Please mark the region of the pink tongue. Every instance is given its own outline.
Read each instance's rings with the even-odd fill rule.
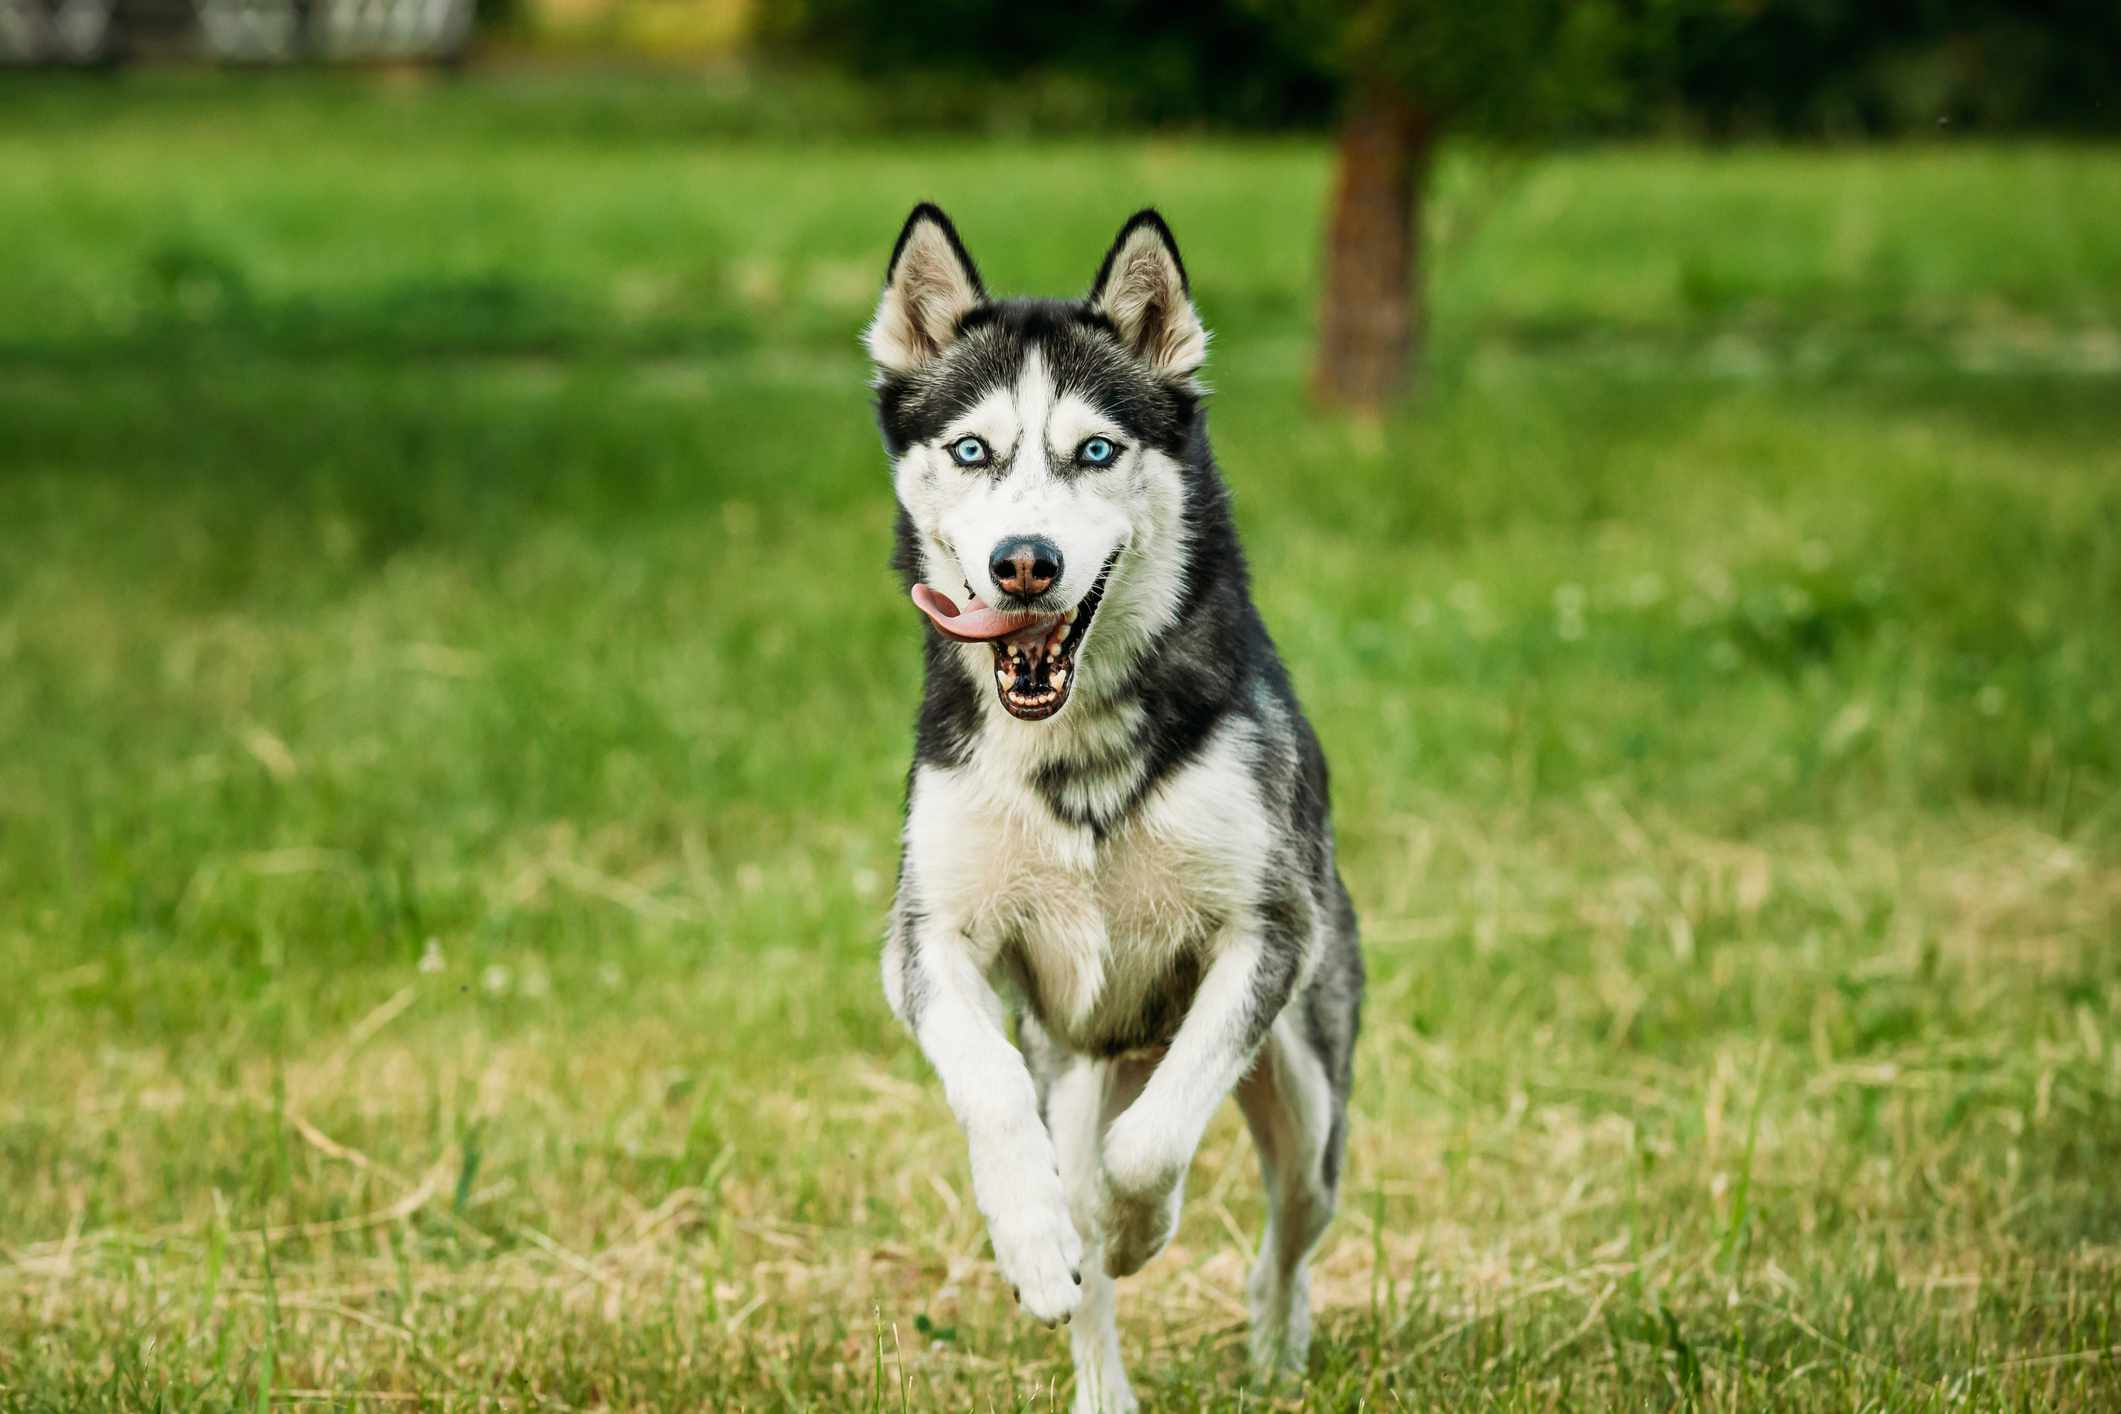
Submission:
[[[969,600],[967,608],[961,611],[953,600],[923,584],[916,584],[911,591],[912,602],[947,636],[966,641],[989,641],[1004,638],[1039,625],[1053,616],[1002,612],[986,606],[975,596]]]

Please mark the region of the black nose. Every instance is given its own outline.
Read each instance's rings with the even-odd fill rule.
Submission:
[[[997,545],[990,559],[989,571],[996,585],[1006,596],[1028,601],[1042,595],[1055,583],[1062,573],[1062,557],[1058,547],[1042,537],[1010,537]]]

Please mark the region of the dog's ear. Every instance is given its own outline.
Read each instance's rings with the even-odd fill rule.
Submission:
[[[889,373],[908,373],[936,357],[955,339],[961,317],[984,302],[986,297],[978,272],[947,216],[933,204],[922,203],[912,211],[898,238],[887,269],[884,290],[874,318],[863,339],[877,367]]]
[[[1113,323],[1122,342],[1159,372],[1183,377],[1195,373],[1205,361],[1208,335],[1192,303],[1184,267],[1169,228],[1154,209],[1144,209],[1128,219],[1105,257],[1090,292],[1089,303]]]

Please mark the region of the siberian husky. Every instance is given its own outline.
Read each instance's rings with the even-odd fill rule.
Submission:
[[[1153,210],[1126,221],[1082,300],[992,299],[948,217],[925,203],[911,213],[894,247],[867,345],[898,504],[895,561],[924,627],[925,682],[906,803],[901,870],[881,968],[888,1001],[932,1063],[968,1143],[973,1191],[1001,1270],[1025,1311],[1044,1323],[1071,1322],[1078,1411],[1135,1409],[1116,1333],[1114,1279],[1138,1272],[1173,1235],[1190,1160],[1218,1106],[1234,1091],[1259,1152],[1270,1214],[1248,1285],[1252,1357],[1263,1369],[1303,1368],[1310,1334],[1307,1261],[1336,1204],[1363,977],[1354,911],[1336,868],[1324,758],[1258,613],[1206,427],[1201,369],[1208,344],[1171,231]]]

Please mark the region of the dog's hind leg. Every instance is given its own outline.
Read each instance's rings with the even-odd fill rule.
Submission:
[[[1332,1080],[1333,1057],[1321,1055],[1293,1006],[1273,1027],[1255,1065],[1237,1088],[1237,1097],[1258,1151],[1268,1199],[1268,1221],[1248,1284],[1252,1363],[1263,1372],[1304,1369],[1310,1338],[1308,1258],[1334,1212],[1346,1094]]]
[[[1252,1361],[1261,1370],[1303,1370],[1311,1335],[1308,1260],[1333,1213],[1342,1176],[1355,1041],[1359,1027],[1365,973],[1352,904],[1335,877],[1333,906],[1317,969],[1273,1023],[1251,1069],[1237,1087],[1237,1097],[1258,1151],[1268,1199],[1268,1222],[1248,1285]]]
[[[1130,1414],[1139,1407],[1125,1372],[1117,1335],[1114,1280],[1106,1271],[1099,1228],[1104,1203],[1101,1138],[1108,1107],[1107,1087],[1117,1080],[1107,1064],[1076,1057],[1053,1075],[1046,1092],[1046,1116],[1054,1141],[1073,1220],[1084,1241],[1082,1302],[1070,1327],[1075,1377],[1074,1414]]]

